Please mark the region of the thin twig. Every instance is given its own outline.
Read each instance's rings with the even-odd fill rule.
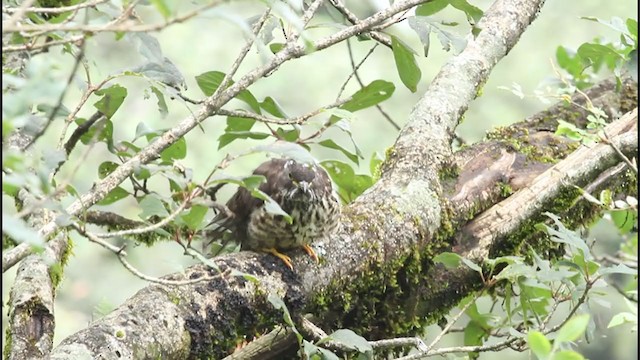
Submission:
[[[416,337],[404,337],[400,338],[396,338],[373,341],[367,341],[372,348],[378,350],[388,348],[394,348],[411,346],[421,351],[426,351],[428,348],[420,338]],[[303,316],[300,321],[300,325],[307,335],[311,336],[315,341],[319,341],[328,337],[325,331]],[[325,341],[322,342],[322,346],[331,349],[333,349],[345,352],[350,352],[354,349],[342,343],[331,340]]]
[[[320,114],[328,109],[335,108],[343,105],[351,99],[349,98],[345,99],[342,99],[318,109],[312,111],[306,114],[294,118],[284,119],[279,119],[268,117],[243,110],[231,110],[221,109],[215,112],[217,115],[230,116],[253,119],[265,123],[284,125],[300,125],[305,123],[311,118]]]
[[[30,51],[48,48],[52,46],[70,43],[75,43],[84,40],[87,36],[84,34],[72,37],[66,39],[54,40],[37,44],[29,43],[21,45],[8,45],[2,47],[2,51],[7,53],[11,52],[24,51]]]
[[[65,120],[58,143],[57,149],[60,150],[66,147],[65,141],[66,133],[70,124],[75,121],[77,115],[91,95],[102,88],[105,84],[114,79],[120,75],[110,75],[98,84],[94,86],[91,85],[90,78],[87,78],[88,82],[87,90],[83,93],[79,102],[71,113],[67,117]]]
[[[375,47],[366,55],[358,65],[355,65],[355,61],[354,56],[351,45],[349,41],[347,41],[347,45],[348,53],[352,69],[353,69],[352,75],[356,78],[361,87],[365,87],[363,80],[360,77],[357,70],[368,57]],[[380,104],[376,104],[375,107],[381,114],[398,132],[401,128],[383,109]]]
[[[626,156],[625,156],[617,146],[610,141],[608,136],[605,130],[603,128],[602,133],[603,131],[603,135],[601,138],[602,141],[611,146],[618,155],[628,166],[637,176],[638,173],[638,169],[636,165]]]
[[[207,4],[184,14],[167,20],[163,23],[153,24],[146,24],[134,25],[130,22],[126,22],[114,24],[100,25],[79,25],[79,24],[63,26],[59,24],[52,24],[48,23],[36,25],[17,25],[9,23],[3,25],[2,31],[7,33],[14,32],[25,32],[40,31],[44,33],[61,31],[66,32],[70,32],[77,31],[89,33],[110,32],[152,32],[161,30],[171,25],[183,22],[198,15],[202,12],[220,4],[224,2],[223,0],[214,0]]]
[[[270,16],[270,9],[267,9],[263,14],[259,20],[255,23],[252,29],[252,35],[241,50],[231,67],[212,96],[213,98],[217,97],[222,90],[226,89],[235,74],[251,48],[269,16]],[[186,101],[188,99],[182,98]]]
[[[5,24],[7,26],[11,26],[15,25],[16,22],[21,19],[28,8],[33,4],[35,0],[25,0],[20,6],[14,13],[10,18],[5,21],[3,21],[3,28],[2,32],[4,33]]]
[[[167,216],[163,217],[161,221],[145,227],[132,229],[128,229],[114,232],[104,233],[97,233],[93,235],[99,238],[107,238],[120,237],[130,235],[137,235],[145,233],[154,231],[163,227],[173,220],[177,216],[189,205],[192,199],[196,197],[202,192],[200,188],[197,188],[171,213]]]
[[[472,299],[470,299],[468,303],[463,306],[458,313],[452,318],[450,320],[440,333],[436,337],[428,346],[428,349],[433,349],[436,344],[441,340],[443,336],[447,334],[448,332],[459,319],[472,304],[474,304],[477,299],[484,293],[484,289],[474,295]]]
[[[351,62],[352,71],[342,85],[338,93],[337,100],[341,97],[347,85],[354,75],[356,75],[358,70],[375,50],[378,46],[378,43],[374,44],[374,45],[357,65],[354,64],[353,58],[353,54],[350,40],[348,40],[344,43],[346,43],[348,50],[349,55]]]
[[[109,1],[110,0],[95,0],[91,1],[87,1],[76,5],[56,7],[28,7],[21,10],[25,13],[41,13],[58,14],[71,11],[76,11],[84,8],[93,7],[102,3]],[[3,7],[2,12],[11,14],[20,11],[20,9],[9,7]]]
[[[181,281],[169,280],[153,277],[142,273],[132,265],[125,259],[126,255],[127,255],[123,247],[117,247],[103,240],[96,234],[87,231],[82,227],[76,224],[72,224],[71,226],[90,241],[99,245],[117,255],[118,258],[122,265],[134,275],[146,281],[158,284],[170,286],[182,286],[215,279],[224,276],[230,272],[230,269],[224,272],[214,276],[204,276],[194,279]]]
[[[354,25],[358,24],[362,21],[356,17],[350,10],[345,7],[341,0],[330,0],[330,2],[333,6],[336,9],[345,16],[345,17],[350,23]],[[391,41],[384,35],[378,32],[371,31],[367,33],[375,40],[379,43],[391,49]]]
[[[67,155],[69,155],[80,139],[85,133],[87,133],[92,126],[99,121],[107,119],[103,112],[97,111],[85,122],[77,127],[67,141],[64,146],[65,151]]]
[[[73,67],[67,80],[67,82],[63,90],[60,95],[56,104],[49,115],[45,124],[30,140],[22,150],[24,151],[28,149],[29,147],[35,143],[35,141],[43,135],[52,123],[55,116],[62,106],[62,103],[66,94],[70,88],[70,85],[81,62],[84,55],[84,47],[85,41],[81,41],[80,50],[76,57]]]

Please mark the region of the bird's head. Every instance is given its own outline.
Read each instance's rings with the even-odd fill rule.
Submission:
[[[290,197],[305,196],[312,196],[315,190],[314,187],[316,182],[316,165],[296,162],[297,161],[290,160],[285,166],[285,171],[288,178],[290,193]]]

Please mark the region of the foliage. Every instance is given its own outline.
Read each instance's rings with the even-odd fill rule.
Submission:
[[[282,105],[287,94],[274,91],[259,95],[248,87],[259,78],[266,82],[281,63],[263,71],[265,77],[251,78],[252,73],[212,66],[193,77],[198,87],[197,100],[187,98],[184,72],[163,53],[159,40],[149,31],[132,31],[112,1],[95,1],[94,6],[62,11],[27,11],[22,25],[46,28],[42,32],[14,31],[3,34],[3,176],[3,197],[14,201],[15,210],[3,209],[4,252],[20,244],[28,244],[33,252],[42,252],[47,239],[27,220],[44,210],[53,215],[58,227],[84,229],[90,224],[88,209],[100,211],[103,220],[92,222],[113,231],[129,230],[117,240],[129,247],[141,243],[151,246],[160,240],[175,241],[198,261],[213,267],[213,263],[190,246],[204,239],[209,221],[223,206],[216,193],[224,185],[243,187],[267,204],[267,210],[291,221],[291,217],[259,188],[265,177],[252,175],[237,176],[223,172],[244,157],[258,153],[319,162],[329,173],[344,204],[350,203],[379,180],[382,159],[378,153],[364,154],[358,145],[359,135],[352,131],[352,123],[367,110],[377,109],[398,97],[393,79],[377,78],[363,83],[356,65],[342,87],[335,83],[336,100],[297,116]],[[548,214],[551,225],[540,225],[551,241],[563,244],[567,250],[565,258],[549,260],[529,249],[528,256],[504,256],[478,264],[452,253],[442,253],[434,260],[450,267],[466,266],[477,272],[486,286],[480,296],[468,298],[459,306],[468,319],[464,333],[463,345],[478,347],[467,355],[475,359],[482,346],[495,340],[508,346],[523,350],[529,347],[538,359],[582,359],[573,344],[580,338],[592,336],[595,329],[586,304],[606,302],[613,295],[597,293],[594,289],[621,281],[611,275],[636,276],[625,264],[606,264],[576,232],[567,229],[554,214]],[[424,85],[419,56],[428,57],[433,33],[443,49],[457,55],[480,30],[476,26],[484,11],[465,0],[431,0],[416,7],[413,15],[392,17],[374,29],[388,42],[384,55],[392,59],[401,84],[413,94]],[[620,78],[637,49],[637,20],[613,18],[609,21],[588,17],[584,21],[593,21],[619,31],[619,41],[596,40],[581,45],[575,52],[559,46],[555,55],[564,80],[557,95],[565,97],[592,85],[599,71],[608,70]],[[245,33],[263,64],[291,53],[297,39],[301,37],[305,52],[290,58],[314,54],[318,40],[309,28],[345,27],[348,22],[340,11],[331,9],[342,19],[340,24],[305,23],[303,2],[268,2],[269,12],[247,19],[220,13]],[[182,165],[194,147],[172,124],[137,120],[124,109],[133,97],[152,98],[159,119],[170,119],[177,105],[187,108],[195,120],[201,105],[226,122],[216,141],[216,151],[226,154],[221,162],[208,165],[204,181],[194,174],[201,170]],[[303,336],[280,296],[269,293],[266,300],[283,314],[283,323],[295,332],[300,350],[307,358],[336,359],[345,352],[371,359],[375,350],[370,341],[348,329],[340,329],[317,340]],[[633,197],[614,200],[608,191],[597,196],[585,193],[584,197],[603,208],[623,240],[619,252],[630,258],[637,253],[637,200]],[[121,46],[140,55],[143,62],[100,76],[101,59],[87,48],[92,41],[103,47]],[[587,144],[599,141],[599,132],[607,122],[603,110],[591,107],[588,129],[581,129],[567,121],[561,123],[556,132]],[[637,331],[637,277],[619,290],[629,301],[629,311],[621,311],[611,318],[609,327],[628,326]],[[164,27],[188,19],[176,3],[163,0],[143,1],[137,6],[164,19]],[[125,166],[134,166],[131,175],[90,201],[80,189],[90,182],[95,187],[115,179]],[[387,29],[404,19],[422,43],[421,53],[411,47],[409,40]],[[446,9],[465,15],[466,23],[439,20],[433,16]],[[82,1],[38,1],[38,5],[52,8],[82,6]],[[203,125],[204,118],[193,123],[207,142],[211,136]],[[71,214],[67,205],[76,201],[88,207]],[[124,121],[137,121],[134,133],[125,132]],[[108,156],[94,165],[91,160],[101,150]],[[192,9],[194,14],[204,13],[213,2]],[[85,31],[65,31],[65,24],[84,27]],[[345,90],[351,78],[359,81],[355,89]],[[232,273],[252,282],[258,281],[249,274]],[[359,34],[357,39],[374,43],[370,35]],[[567,303],[569,317],[557,310]],[[111,222],[107,210],[121,216]],[[24,206],[23,194],[35,200]],[[96,165],[94,175],[82,168]],[[112,307],[100,305],[100,316]],[[524,96],[516,85],[511,91]],[[419,351],[438,351],[432,346]],[[70,101],[69,93],[80,92]],[[7,4],[17,10],[15,0]],[[167,147],[157,145],[170,139]],[[136,226],[125,226],[125,219]],[[237,59],[242,62],[247,51]]]

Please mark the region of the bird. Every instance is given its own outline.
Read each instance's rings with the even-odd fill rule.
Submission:
[[[262,175],[266,179],[258,188],[280,206],[291,218],[291,223],[283,216],[268,209],[267,202],[252,195],[250,191],[243,187],[239,188],[226,204],[228,211],[218,213],[210,223],[217,226],[208,235],[210,242],[222,239],[225,233],[230,233],[241,246],[241,250],[247,250],[270,253],[282,260],[293,271],[291,258],[282,252],[302,247],[317,264],[320,260],[310,244],[333,233],[339,225],[341,203],[334,190],[332,182],[326,171],[318,164],[299,161],[289,158],[280,159],[274,158],[263,163],[253,171],[253,175]]]

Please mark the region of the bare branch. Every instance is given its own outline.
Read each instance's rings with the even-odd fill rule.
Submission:
[[[25,51],[30,51],[43,49],[48,48],[52,46],[65,44],[70,43],[77,45],[77,43],[83,41],[87,36],[83,34],[84,35],[80,35],[58,40],[53,40],[41,43],[40,44],[28,43],[21,45],[8,45],[2,47],[2,52],[6,52],[8,53],[12,52]]]
[[[138,270],[126,260],[126,253],[123,247],[121,248],[114,246],[103,240],[97,235],[87,231],[83,228],[75,224],[71,226],[79,233],[85,237],[90,241],[99,245],[117,255],[118,259],[127,270],[137,277],[148,282],[168,286],[183,286],[211,280],[228,275],[229,272],[225,272],[213,277],[204,276],[193,279],[181,281],[163,279],[150,276],[144,274]]]
[[[77,24],[71,25],[46,23],[37,25],[16,25],[10,22],[3,22],[2,31],[7,33],[16,32],[30,32],[37,31],[43,33],[56,32],[60,31],[67,32],[76,32],[76,31],[88,33],[113,32],[149,32],[158,31],[174,24],[183,22],[201,14],[204,11],[219,5],[225,1],[222,0],[212,0],[208,3],[182,15],[171,18],[162,23],[156,24],[134,24],[132,20],[111,22],[105,25],[89,25]],[[14,16],[19,13],[17,11]]]
[[[104,211],[88,211],[82,215],[82,220],[95,225],[111,227],[112,228],[116,227],[123,228],[135,228],[140,227],[146,225],[142,222],[132,220],[115,213]]]
[[[240,52],[227,74],[226,74],[218,87],[212,96],[212,97],[216,97],[220,91],[226,88],[235,74],[241,64],[254,43],[256,38],[270,15],[270,9],[267,9],[263,14],[259,20],[254,24],[253,29],[253,36],[247,40],[247,42]],[[188,99],[183,97],[184,100],[189,101]]]
[[[303,124],[313,117],[316,116],[329,109],[339,107],[343,105],[350,100],[350,98],[338,100],[333,103],[320,108],[303,115],[294,118],[286,119],[280,119],[268,117],[242,110],[235,110],[237,111],[221,109],[215,112],[217,115],[230,116],[253,119],[265,123],[284,125],[299,125]]]
[[[342,3],[342,0],[330,0],[330,2],[340,13],[344,15],[349,22],[354,25],[358,24],[361,21]],[[367,33],[375,40],[379,43],[384,45],[389,48],[391,48],[391,40],[389,39],[383,34],[376,31],[372,31]]]
[[[603,132],[604,134],[604,138],[603,136],[602,141],[610,145],[616,152],[620,157],[628,166],[634,173],[638,174],[638,172],[637,165],[633,162],[624,154],[622,152],[616,145],[609,140],[609,137],[605,129]]]
[[[154,231],[163,227],[170,223],[177,216],[191,203],[192,199],[200,195],[202,190],[198,188],[190,194],[186,198],[175,210],[168,215],[162,218],[162,220],[149,226],[137,228],[105,233],[91,234],[97,238],[105,238],[122,237],[124,236],[141,234]]]
[[[542,211],[544,205],[556,196],[562,188],[573,185],[584,186],[589,173],[602,169],[604,159],[610,159],[617,154],[609,144],[600,143],[592,147],[582,146],[577,150],[548,170],[536,177],[532,183],[490,209],[484,212],[465,227],[461,234],[475,234],[475,239],[458,240],[464,243],[472,243],[481,245],[468,252],[463,252],[463,256],[473,259],[481,259],[488,256],[489,247],[495,245],[496,239],[501,239],[507,234],[521,227],[523,222],[531,218],[533,214]],[[605,131],[612,136],[610,141],[625,151],[637,151],[637,108],[607,126]],[[635,129],[635,133],[628,130]]]
[[[22,8],[18,9],[6,6],[2,8],[2,12],[12,14],[16,13],[20,11],[24,13],[41,13],[58,14],[71,11],[76,11],[85,8],[93,7],[100,4],[109,1],[107,0],[91,0],[93,1],[88,1],[78,4],[69,6],[53,7],[30,7]]]

